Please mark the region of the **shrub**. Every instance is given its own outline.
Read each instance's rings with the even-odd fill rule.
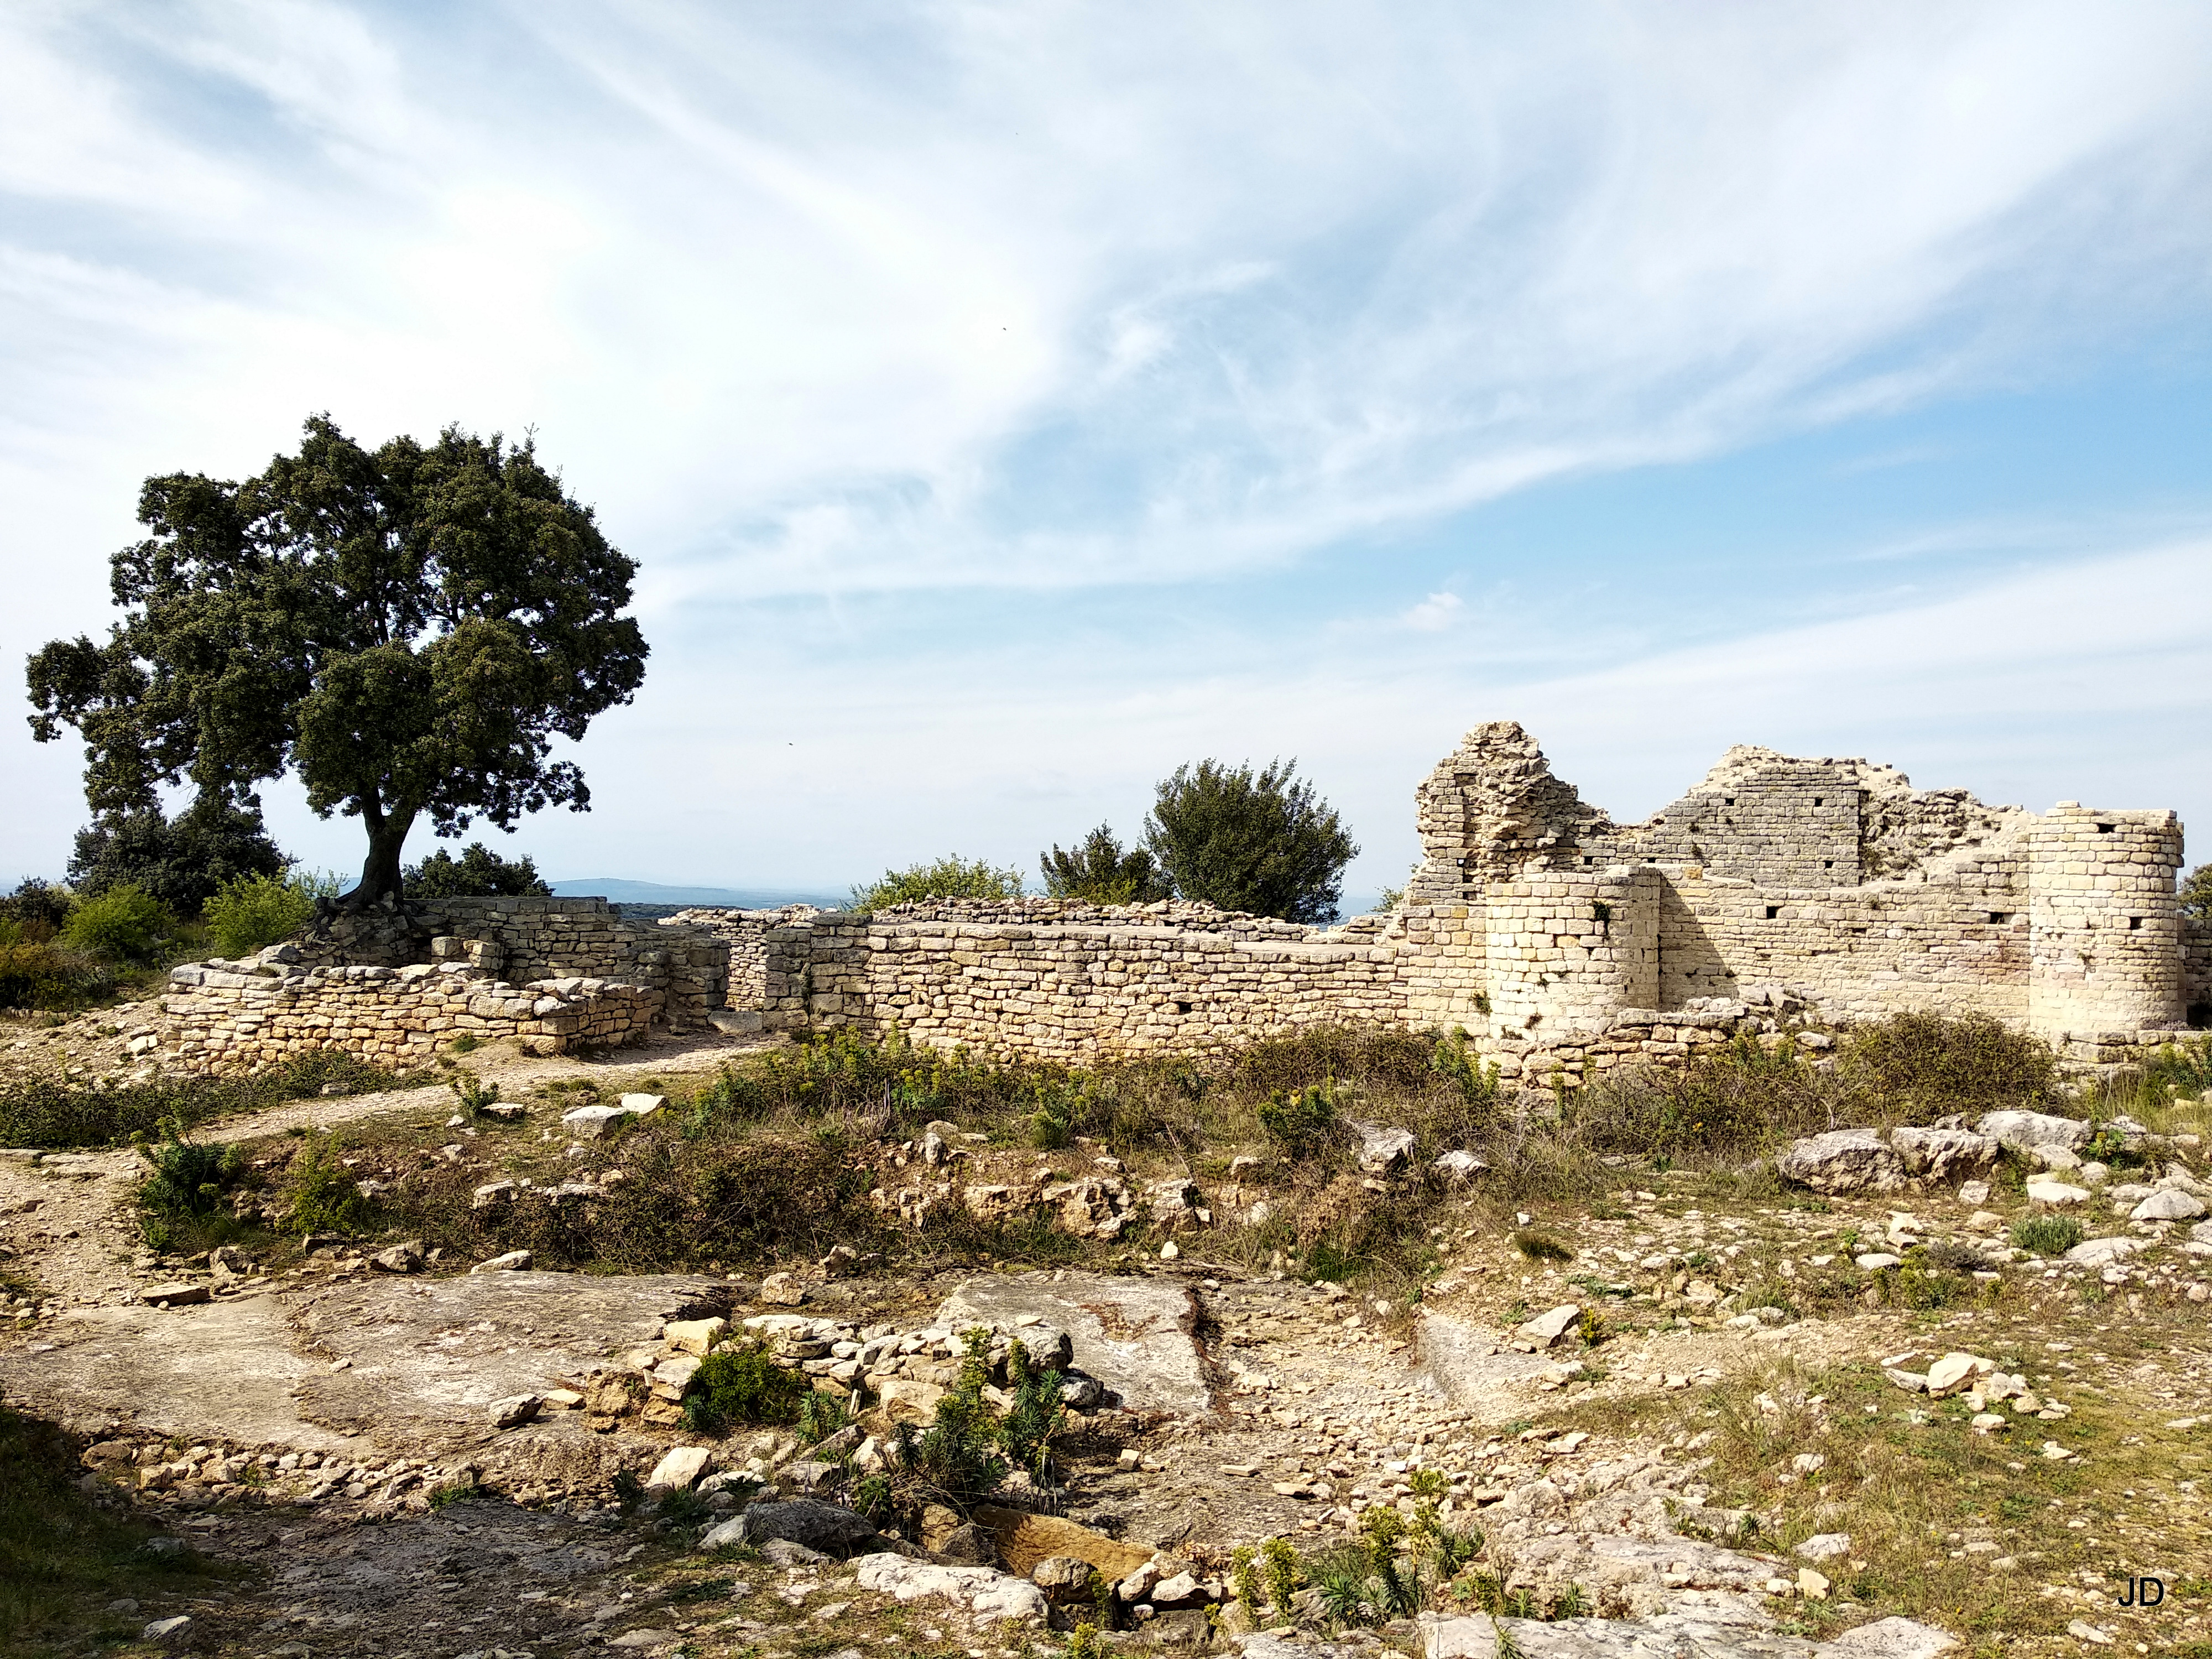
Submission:
[[[1850,1032],[1843,1050],[1844,1068],[1851,1078],[1881,1097],[1900,1116],[1918,1120],[1999,1109],[2046,1100],[2057,1085],[2057,1057],[2043,1041],[1982,1014],[1958,1018],[1906,1012],[1861,1026]]]
[[[2036,1255],[2048,1256],[2062,1255],[2081,1243],[2083,1232],[2077,1220],[2071,1217],[2057,1215],[2031,1215],[2021,1218],[2012,1227],[2010,1236],[2013,1245]]]
[[[1771,1052],[1749,1036],[1741,1036],[1716,1053],[1702,1055],[1680,1073],[1643,1069],[1607,1073],[1571,1097],[1575,1129],[1594,1152],[1674,1159],[1686,1157],[1742,1157],[1776,1138],[1833,1127],[1856,1103],[1849,1088],[1832,1073],[1817,1071],[1786,1041]]]
[[[1124,849],[1109,826],[1103,823],[1072,848],[1064,852],[1056,843],[1039,859],[1048,895],[1054,897],[1103,904],[1147,904],[1170,897],[1174,889],[1149,850],[1140,846]]]
[[[301,933],[313,918],[316,893],[310,883],[264,874],[240,878],[224,884],[206,904],[204,916],[218,952],[228,958],[242,958]]]
[[[1337,1091],[1332,1084],[1322,1084],[1288,1092],[1278,1091],[1257,1108],[1256,1115],[1262,1129],[1288,1156],[1309,1156],[1333,1139],[1337,1128]]]
[[[894,905],[939,898],[1018,899],[1023,896],[1024,882],[1018,869],[996,869],[982,860],[967,861],[955,855],[899,871],[887,870],[878,881],[851,890],[850,908],[856,911],[870,911]]]
[[[693,1378],[684,1407],[687,1423],[698,1433],[720,1433],[734,1424],[789,1424],[798,1421],[812,1388],[802,1374],[776,1365],[769,1345],[757,1335],[722,1343],[705,1357]]]
[[[140,886],[177,915],[197,915],[226,883],[254,876],[282,877],[287,863],[266,833],[258,811],[203,794],[173,821],[155,807],[104,815],[77,835],[68,874],[82,893],[94,897],[119,884]]]
[[[124,884],[111,887],[99,896],[82,901],[72,912],[60,935],[61,941],[113,962],[145,963],[153,957],[171,930],[171,921],[159,902],[136,884]]]
[[[1182,766],[1157,786],[1154,808],[1146,819],[1146,844],[1178,894],[1218,908],[1316,923],[1334,919],[1340,896],[1344,868],[1358,850],[1332,808],[1295,774],[1296,761],[1275,760],[1256,773],[1249,763],[1236,769],[1210,759]]]
[[[532,860],[526,856],[514,860],[503,858],[481,842],[471,843],[458,859],[442,848],[403,872],[402,890],[410,898],[441,899],[453,897],[550,896],[552,890],[538,875]]]
[[[246,1079],[164,1078],[109,1087],[78,1087],[48,1076],[0,1081],[0,1146],[49,1148],[101,1145],[158,1132],[173,1122],[180,1130],[219,1115],[262,1109],[290,1100],[324,1094],[356,1094],[394,1087],[403,1080],[337,1050],[316,1050],[297,1054],[280,1068]]]
[[[161,1143],[141,1150],[154,1172],[139,1189],[139,1201],[143,1207],[165,1214],[198,1217],[212,1213],[243,1169],[242,1153],[236,1146],[222,1142],[193,1142],[182,1139],[182,1125],[171,1121]]]
[[[53,939],[65,924],[75,904],[75,896],[65,888],[38,878],[24,877],[12,895],[0,902],[0,919],[16,924],[21,930],[21,938],[24,942],[42,943]]]
[[[109,988],[110,975],[83,953],[47,944],[0,941],[0,1007],[53,1010],[71,1007],[93,998]],[[0,927],[20,928],[21,923],[0,922]]]
[[[367,1224],[370,1206],[350,1173],[340,1161],[337,1137],[331,1135],[307,1143],[294,1158],[287,1174],[287,1203],[283,1224],[287,1230],[304,1236],[319,1232],[354,1232]]]

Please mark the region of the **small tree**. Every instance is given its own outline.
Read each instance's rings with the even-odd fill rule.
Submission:
[[[1158,786],[1155,807],[1146,821],[1146,843],[1179,894],[1219,908],[1314,923],[1334,919],[1341,896],[1343,869],[1358,851],[1332,808],[1317,796],[1311,784],[1295,777],[1295,761],[1275,760],[1256,773],[1249,763],[1236,769],[1210,759],[1182,766]]]
[[[480,842],[471,843],[458,859],[442,848],[404,872],[403,888],[410,897],[428,898],[489,896],[550,896],[552,890],[539,876],[529,856],[510,860],[501,857]]]
[[[2179,887],[2179,908],[2184,915],[2200,921],[2212,921],[2212,861],[2195,867]]]
[[[153,809],[157,786],[190,778],[204,797],[250,807],[258,782],[296,771],[314,811],[361,817],[369,848],[351,902],[364,905],[398,893],[404,843],[418,817],[455,836],[480,816],[508,829],[521,814],[560,803],[586,811],[590,795],[577,766],[549,758],[553,738],[580,738],[594,715],[630,699],[642,680],[647,649],[635,622],[622,617],[635,570],[533,452],[449,428],[429,447],[402,436],[369,453],[320,416],[309,418],[301,449],[240,484],[181,473],[146,481],[138,513],[152,536],[112,556],[112,592],[126,614],[102,646],[85,637],[52,641],[30,659],[27,678],[39,741],[75,726],[87,743],[86,797],[98,816]]]
[[[1023,878],[1017,868],[996,869],[982,860],[965,861],[956,855],[898,871],[887,870],[881,879],[851,890],[850,908],[857,911],[872,910],[896,904],[939,898],[1016,899],[1023,896]]]
[[[1141,846],[1124,849],[1109,826],[1102,823],[1070,850],[1063,851],[1056,843],[1039,858],[1048,894],[1053,897],[1104,904],[1146,904],[1165,899],[1172,896],[1173,888],[1150,851]]]
[[[254,877],[279,878],[286,869],[286,858],[266,833],[258,810],[234,805],[220,797],[202,795],[173,820],[154,807],[105,815],[77,835],[69,869],[70,880],[86,896],[96,897],[114,885],[137,884],[178,915],[195,915],[229,881]]]

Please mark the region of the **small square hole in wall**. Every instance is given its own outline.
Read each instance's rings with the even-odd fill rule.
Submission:
[[[1777,905],[1770,905],[1765,908],[1765,918],[1769,920],[1778,919],[1780,910],[1780,907]]]
[[[1824,871],[1832,870],[1833,866],[1833,860],[1824,860],[1823,866]]]
[[[2142,918],[2139,916],[2131,916],[2129,921],[2129,927],[2130,930],[2139,930],[2142,925]]]
[[[1180,1015],[1188,1015],[1192,1011],[1192,1003],[1179,1000],[1175,1005],[1176,1012]]]
[[[2013,914],[1992,910],[1989,915],[1989,923],[1998,926],[2008,925],[2013,921]]]
[[[1824,797],[1814,797],[1813,800],[1813,805],[1817,808],[1825,805]]]
[[[2101,835],[2106,835],[2114,833],[2117,826],[2113,823],[2100,823],[2096,826],[2096,832]]]
[[[1724,798],[1724,805],[1733,807],[1735,804],[1735,798],[1732,797]]]

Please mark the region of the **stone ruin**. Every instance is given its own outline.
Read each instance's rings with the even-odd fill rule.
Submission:
[[[1355,1021],[1467,1030],[1475,1048],[1526,1085],[1567,1084],[1624,1062],[1679,1065],[1698,1048],[1795,1019],[1833,1024],[1908,1011],[1993,1017],[2045,1037],[2074,1063],[2111,1063],[2212,1019],[2212,930],[2180,915],[2175,896],[2183,830],[2172,811],[1988,806],[1962,790],[1917,791],[1898,770],[1858,759],[1802,759],[1751,746],[1731,749],[1699,785],[1643,823],[1617,823],[1555,776],[1535,741],[1516,723],[1477,726],[1415,792],[1424,859],[1395,910],[1315,927],[1177,902],[1117,908],[1043,899],[908,904],[872,913],[689,909],[671,921],[709,929],[731,946],[731,1006],[757,1012],[769,1031],[837,1030],[1064,1060],[1181,1049]]]
[[[176,969],[158,1042],[186,1070],[250,1072],[305,1048],[337,1047],[386,1064],[422,1059],[453,1036],[511,1037],[539,1054],[632,1042],[653,1028],[799,1034],[834,1030],[1066,1061],[1213,1045],[1355,1022],[1466,1031],[1474,1048],[1522,1087],[1571,1086],[1620,1063],[1680,1065],[1698,1048],[1790,1023],[1839,1024],[1908,1011],[1988,1015],[2046,1038],[2069,1063],[2114,1063],[2212,1019],[2212,927],[2181,915],[2175,894],[2183,830],[2172,811],[1989,806],[1961,790],[1916,791],[1897,770],[1858,759],[1808,759],[1738,746],[1686,795],[1642,823],[1617,823],[1560,780],[1520,725],[1477,726],[1415,791],[1423,860],[1395,909],[1319,927],[1173,901],[1132,908],[1040,899],[927,902],[876,911],[687,909],[656,925],[623,919],[600,899],[473,899],[325,917],[303,939],[246,962]]]

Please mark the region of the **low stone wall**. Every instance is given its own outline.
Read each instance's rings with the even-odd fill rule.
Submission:
[[[622,1046],[643,1040],[660,1009],[660,994],[646,986],[591,977],[566,977],[514,986],[463,963],[331,967],[217,963],[175,968],[161,1004],[165,1057],[180,1070],[221,1076],[245,1075],[269,1068],[305,1051],[332,1048],[394,1069],[428,1062],[440,1046],[465,1034],[483,1041],[516,1037],[526,1053],[546,1054]]]
[[[664,928],[703,929],[726,949],[726,1006],[732,1009],[754,1010],[763,1007],[766,994],[769,934],[776,928],[805,921],[822,913],[816,906],[796,904],[761,910],[702,906],[683,909],[659,921]]]
[[[495,977],[518,983],[576,977],[622,980],[659,993],[665,1023],[675,1031],[708,1027],[710,1011],[727,1006],[729,945],[704,928],[626,919],[613,911],[604,898],[524,896],[418,901],[356,913],[339,911],[324,915],[294,945],[310,965],[397,967],[427,962],[464,962]]]

